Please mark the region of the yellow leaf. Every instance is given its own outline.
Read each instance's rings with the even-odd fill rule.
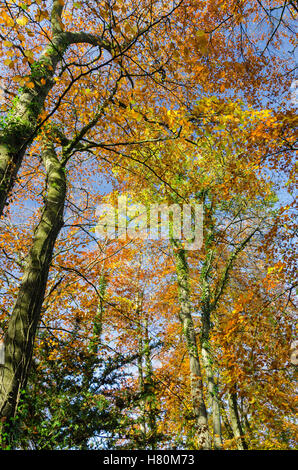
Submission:
[[[200,51],[204,54],[206,53],[208,49],[207,44],[208,46],[208,37],[204,31],[200,30],[198,30],[195,34],[196,39],[196,43]]]
[[[17,18],[16,22],[21,26],[24,26],[28,24],[28,18],[24,17],[19,17],[21,18]]]

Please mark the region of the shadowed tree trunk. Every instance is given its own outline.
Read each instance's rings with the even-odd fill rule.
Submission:
[[[222,449],[221,410],[218,391],[214,377],[213,363],[210,343],[211,315],[216,308],[221,298],[230,276],[231,271],[239,253],[244,249],[258,229],[258,226],[241,242],[229,256],[222,274],[213,292],[211,292],[210,285],[210,273],[213,268],[213,262],[214,252],[212,246],[215,234],[213,216],[212,197],[209,206],[205,205],[205,214],[208,218],[208,225],[205,230],[206,234],[205,245],[206,254],[200,277],[201,297],[201,314],[202,318],[201,343],[201,355],[208,382],[208,392],[210,403],[212,408],[214,447],[216,449]],[[243,449],[247,448],[243,435],[239,418],[237,406],[237,402],[232,397],[229,401],[231,412],[231,425],[234,435],[238,442],[239,448]]]
[[[146,396],[146,401],[147,407],[146,414],[148,430],[149,437],[148,442],[150,448],[155,450],[158,443],[157,424],[157,418],[158,410],[157,405],[156,396],[154,392],[155,386],[153,376],[153,369],[152,364],[150,342],[148,326],[148,318],[149,317],[145,316],[144,321],[144,358],[145,362],[144,367],[144,388]]]
[[[238,450],[247,450],[248,448],[244,435],[241,424],[239,415],[236,392],[229,392],[228,397],[229,409],[230,413],[231,425],[236,442]]]
[[[47,191],[45,202],[40,221],[35,230],[33,241],[27,258],[22,279],[17,297],[4,339],[5,353],[5,359],[4,364],[0,365],[0,416],[2,431],[4,426],[9,435],[9,425],[15,416],[21,392],[25,388],[30,365],[36,331],[39,321],[55,242],[63,223],[63,213],[66,194],[66,178],[64,168],[59,161],[55,152],[53,144],[46,142],[43,147],[42,158],[47,174]]]

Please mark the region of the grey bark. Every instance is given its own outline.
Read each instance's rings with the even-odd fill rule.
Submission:
[[[219,401],[221,413],[221,415],[224,427],[226,431],[229,438],[230,439],[231,439],[235,438],[231,425],[228,418],[226,409],[226,405],[220,398]]]
[[[203,366],[206,372],[207,380],[208,395],[209,401],[212,411],[213,437],[214,447],[217,451],[222,448],[222,442],[221,419],[221,415],[218,397],[218,392],[216,383],[214,377],[213,367],[212,360],[212,356],[210,350],[210,343],[205,338],[202,344],[201,349],[201,353]]]
[[[148,327],[148,317],[146,316],[144,320],[144,358],[145,362],[144,367],[144,389],[147,408],[146,413],[146,418],[149,434],[149,445],[151,449],[155,449],[158,437],[157,434],[157,406],[156,397],[154,391],[153,369],[152,364],[150,342]]]
[[[201,342],[201,354],[203,366],[205,370],[207,378],[208,397],[212,412],[213,438],[214,448],[219,451],[222,447],[221,414],[217,386],[214,377],[214,370],[211,349],[210,343],[211,315],[212,308],[210,301],[209,272],[211,268],[213,256],[212,250],[208,250],[205,261],[202,268],[200,283],[202,291],[201,296],[201,315],[202,319]]]
[[[138,357],[137,361],[138,367],[138,378],[140,397],[140,403],[139,401],[140,409],[140,426],[141,432],[143,436],[144,441],[146,437],[146,414],[144,396],[144,376],[143,357],[144,353],[143,338],[143,331],[141,319],[142,303],[142,297],[139,292],[137,292],[136,299],[136,313],[138,336]]]

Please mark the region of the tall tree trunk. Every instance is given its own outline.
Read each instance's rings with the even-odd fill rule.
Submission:
[[[218,397],[218,391],[217,386],[215,382],[213,369],[212,358],[210,347],[209,334],[210,324],[203,326],[203,330],[201,344],[201,354],[203,366],[206,372],[207,379],[208,383],[208,392],[209,400],[212,411],[213,435],[214,448],[218,450],[222,448],[221,416],[220,407]],[[203,319],[203,325],[207,320],[209,324],[209,320]]]
[[[139,401],[140,415],[140,422],[141,440],[140,444],[145,450],[147,442],[147,425],[146,408],[145,385],[145,378],[146,374],[144,369],[144,334],[142,320],[142,294],[137,290],[136,299],[136,317],[137,321],[138,341],[138,357],[137,361],[138,367],[138,379],[140,399]]]
[[[202,328],[201,335],[201,354],[208,381],[208,389],[210,401],[212,406],[214,444],[215,449],[222,448],[221,419],[221,410],[217,387],[215,384],[210,346],[211,313],[215,310],[221,298],[225,288],[228,282],[231,270],[238,255],[245,247],[259,228],[256,228],[241,242],[231,254],[227,262],[220,279],[214,291],[211,295],[210,286],[210,273],[212,269],[212,265],[214,253],[212,246],[214,241],[213,203],[211,198],[210,205],[205,204],[205,216],[208,220],[208,224],[205,229],[206,234],[205,243],[206,256],[202,268],[200,279],[200,285],[202,290],[201,299]],[[241,427],[237,406],[237,400],[231,398],[230,403],[232,428],[238,444],[242,449],[247,448]]]
[[[201,296],[201,310],[202,326],[200,342],[201,344],[201,354],[203,366],[206,372],[208,384],[208,392],[209,400],[212,411],[213,437],[214,448],[218,450],[222,448],[221,416],[217,386],[214,377],[213,363],[210,344],[211,314],[210,291],[209,280],[208,278],[212,263],[213,253],[210,249],[207,252],[206,258],[202,268],[200,279],[201,287],[202,291]]]
[[[235,437],[238,450],[247,450],[248,448],[244,435],[241,424],[239,415],[236,392],[229,392],[228,396],[228,400],[230,413],[231,424],[233,431],[234,437]]]
[[[145,408],[144,391],[144,387],[143,352],[143,338],[139,335],[138,342],[138,358],[137,362],[138,366],[138,379],[140,398],[139,404],[140,410],[140,429],[142,437],[142,442],[145,447],[146,435],[146,425]]]
[[[198,449],[211,449],[211,442],[208,424],[207,412],[204,399],[201,369],[196,337],[191,310],[189,276],[189,271],[184,249],[180,245],[179,241],[172,241],[176,262],[176,269],[178,281],[179,298],[180,306],[179,318],[182,326],[187,348],[189,358],[190,376],[190,381],[193,410],[196,420]]]
[[[27,258],[23,276],[19,289],[18,296],[12,312],[4,339],[5,353],[5,359],[4,364],[0,365],[0,418],[2,429],[4,424],[7,432],[11,419],[15,417],[21,391],[26,385],[32,354],[36,331],[39,321],[55,242],[63,223],[63,214],[66,192],[66,179],[65,172],[56,155],[53,144],[47,143],[43,147],[42,158],[47,174],[47,191],[45,202],[40,221],[34,232],[34,238]]]

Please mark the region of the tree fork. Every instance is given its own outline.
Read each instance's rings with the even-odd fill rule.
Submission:
[[[111,53],[112,49],[108,41],[94,35],[83,32],[72,32],[64,31],[61,19],[63,8],[63,2],[59,0],[53,0],[53,5],[51,15],[52,38],[50,44],[46,45],[38,60],[31,65],[31,73],[28,81],[32,86],[25,85],[18,96],[13,101],[12,106],[6,117],[5,123],[0,131],[0,217],[2,214],[10,193],[13,187],[24,156],[27,149],[31,144],[40,126],[39,117],[44,107],[45,100],[54,84],[53,78],[55,74],[58,63],[62,60],[64,54],[69,46],[73,44],[86,43],[103,48]]]

